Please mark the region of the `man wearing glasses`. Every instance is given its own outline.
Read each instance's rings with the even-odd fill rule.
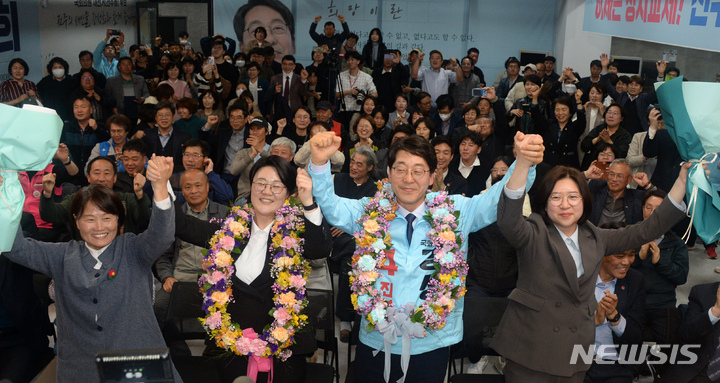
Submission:
[[[244,46],[255,40],[255,30],[259,27],[264,27],[267,32],[265,41],[273,47],[275,51],[275,60],[279,62],[286,55],[292,55],[295,53],[294,18],[291,11],[283,4],[278,0],[249,0],[246,4],[240,7],[236,13],[233,20],[233,24],[240,46],[240,51],[242,51]]]
[[[398,207],[388,229],[392,242],[392,255],[387,257],[390,263],[376,269],[381,274],[375,286],[381,290],[385,300],[390,300],[400,309],[411,303],[418,306],[424,301],[427,284],[435,270],[435,248],[428,236],[431,226],[425,218],[428,189],[433,185],[437,159],[432,145],[422,137],[414,135],[397,141],[390,147],[388,155],[388,178]],[[455,309],[451,311],[443,328],[436,330],[425,329],[427,336],[411,338],[410,350],[399,341],[385,349],[383,334],[378,331],[367,331],[368,320],[363,317],[355,361],[356,380],[369,381],[395,381],[403,376],[408,381],[443,382],[450,346],[462,340],[464,299],[455,301]],[[334,193],[329,158],[340,147],[341,139],[332,132],[321,132],[310,140],[312,155],[309,172],[313,180],[313,195],[329,224],[348,233],[357,232],[362,236],[364,231],[357,223],[370,199],[351,200],[339,197]],[[505,178],[494,185],[485,193],[469,198],[458,195],[449,196],[459,214],[457,231],[465,236],[494,222],[497,217],[497,204],[504,185],[514,170],[513,164]],[[518,152],[531,158],[542,158],[543,145],[535,145],[516,137]],[[389,319],[399,338],[404,333],[407,323],[396,323],[397,317]],[[531,187],[535,174],[534,167],[526,187]],[[410,360],[407,369],[401,367],[401,358]],[[467,251],[467,241],[462,240],[460,251]],[[385,365],[385,353],[391,353],[389,365]],[[390,379],[383,379],[384,370],[390,375]],[[377,356],[373,356],[373,350],[382,350]]]
[[[181,182],[181,178],[186,171],[194,169],[203,171],[206,175],[209,186],[208,198],[212,201],[222,204],[226,204],[233,199],[232,189],[214,170],[214,165],[210,155],[210,146],[204,141],[197,138],[192,138],[182,145],[183,154],[182,156],[183,170],[177,172],[172,175],[169,180],[173,189],[180,203],[185,202]]]
[[[590,180],[589,185],[592,196],[593,206],[589,221],[598,226],[610,222],[623,222],[628,226],[643,220],[642,201],[645,191],[654,189],[646,174],[639,172],[632,176],[630,164],[624,159],[616,159],[609,166],[607,172],[607,181],[599,180]],[[635,179],[639,189],[628,189],[627,187]]]
[[[155,154],[159,156],[173,157],[174,161],[174,167],[180,169],[182,165],[182,144],[191,138],[189,133],[179,130],[174,130],[172,125],[175,112],[175,107],[169,101],[161,101],[156,106],[155,120],[157,129],[146,129],[143,139],[148,147],[148,156]]]

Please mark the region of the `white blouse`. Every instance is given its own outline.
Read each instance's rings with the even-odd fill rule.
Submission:
[[[252,283],[261,273],[264,267],[269,244],[268,245],[270,231],[275,221],[273,220],[268,226],[263,229],[259,228],[253,220],[250,237],[245,248],[235,262],[236,277],[247,284]],[[305,212],[305,218],[317,226],[321,225],[322,221],[322,215],[319,208],[310,213]]]

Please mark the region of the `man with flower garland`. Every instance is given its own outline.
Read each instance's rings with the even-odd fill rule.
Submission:
[[[341,139],[330,132],[315,135],[311,140],[312,160],[308,168],[313,181],[313,195],[329,223],[346,232],[355,232],[358,249],[353,257],[351,280],[353,303],[362,317],[360,340],[356,351],[355,368],[357,381],[384,382],[406,381],[443,382],[449,351],[448,347],[461,341],[463,329],[462,317],[467,266],[465,262],[466,243],[464,239],[468,234],[495,222],[498,199],[508,176],[485,193],[471,198],[456,196],[449,197],[444,193],[427,193],[432,184],[437,161],[431,144],[417,135],[399,140],[391,146],[388,154],[389,182],[381,184],[376,197],[357,200],[343,199],[334,194],[328,159],[341,144]],[[529,140],[514,142],[524,156],[542,157],[542,145],[529,145]]]

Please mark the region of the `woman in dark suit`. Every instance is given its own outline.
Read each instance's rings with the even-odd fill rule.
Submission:
[[[366,67],[373,69],[382,68],[384,64],[384,54],[386,53],[387,49],[383,41],[383,36],[381,30],[378,28],[373,28],[370,33],[366,44],[363,49],[362,53],[363,61]]]
[[[544,162],[552,166],[562,165],[580,169],[580,164],[577,149],[580,135],[582,134],[585,128],[585,112],[583,108],[577,109],[577,120],[571,121],[572,115],[575,111],[572,101],[567,97],[561,97],[553,100],[553,107],[555,118],[549,122],[542,114],[539,118],[538,131],[542,135],[546,148]]]
[[[510,302],[490,346],[508,360],[505,374],[507,382],[582,382],[589,366],[579,358],[571,363],[574,345],[585,348],[594,343],[596,300],[594,293],[596,280],[603,257],[630,249],[658,237],[684,217],[684,206],[680,206],[685,193],[688,164],[684,168],[667,198],[649,218],[638,224],[615,230],[598,229],[587,220],[591,210],[591,196],[586,180],[577,169],[561,166],[551,169],[540,183],[533,209],[534,213],[526,220],[522,217],[522,207],[529,166],[542,162],[542,158],[524,158],[528,149],[537,150],[542,144],[541,136],[516,133],[515,148],[519,154],[515,169],[508,182],[498,204],[498,226],[508,241],[516,247],[518,260],[518,284],[509,296]],[[622,318],[605,318],[614,323]]]
[[[282,207],[286,199],[297,192],[298,198],[305,207],[304,258],[315,259],[327,257],[332,249],[332,240],[329,227],[312,199],[312,182],[304,170],[299,176],[291,164],[277,156],[269,156],[258,161],[249,172],[252,185],[250,200],[253,206],[253,219],[250,237],[239,254],[232,254],[236,271],[232,278],[234,302],[229,303],[227,310],[234,322],[239,324],[241,329],[252,328],[259,334],[274,320],[268,313],[274,307],[272,286],[275,280],[270,273],[271,255],[268,249],[269,234],[274,221],[276,211]],[[303,382],[305,377],[305,357],[311,355],[317,348],[313,331],[304,330],[295,334],[295,344],[291,346],[292,356],[283,362],[274,357],[274,372],[272,378],[274,382]],[[180,239],[204,247],[208,240],[220,227],[220,223],[211,223],[178,214],[176,218],[177,235]],[[219,361],[224,382],[231,382],[239,376],[247,375],[248,357],[235,355]],[[214,355],[225,354],[225,350],[217,348],[214,341],[208,340],[206,354]],[[260,372],[256,381],[267,381],[267,374]],[[257,241],[251,237],[259,232],[265,239]]]

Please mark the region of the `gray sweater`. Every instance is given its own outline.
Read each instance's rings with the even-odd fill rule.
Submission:
[[[58,337],[57,382],[99,382],[99,375],[93,358],[98,351],[166,347],[153,311],[152,304],[153,277],[151,271],[152,263],[174,242],[174,209],[161,210],[154,204],[148,229],[139,235],[127,233],[116,238],[99,256],[102,266],[98,271],[94,269],[96,262],[83,241],[72,241],[65,243],[46,243],[24,238],[19,229],[11,252],[5,254],[10,260],[54,278],[55,282]],[[110,270],[115,270],[115,278],[109,278]],[[181,381],[178,372],[174,370],[176,381]]]

